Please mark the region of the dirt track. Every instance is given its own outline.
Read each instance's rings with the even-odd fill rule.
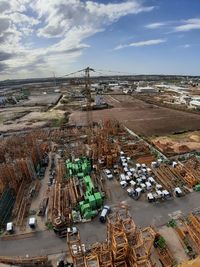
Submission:
[[[160,135],[172,134],[176,132],[194,130],[200,129],[200,115],[175,110],[156,106],[154,105],[148,104],[143,101],[135,99],[133,97],[125,95],[116,95],[114,96],[106,96],[105,99],[107,102],[113,106],[113,108],[105,110],[93,111],[93,120],[98,121],[108,119],[116,119],[123,123],[129,128],[137,133],[137,134],[145,136]],[[73,112],[70,117],[70,122],[74,123],[75,122],[81,123],[85,122],[86,114],[85,112]]]

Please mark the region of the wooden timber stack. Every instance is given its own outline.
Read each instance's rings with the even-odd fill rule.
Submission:
[[[200,180],[196,178],[198,177],[195,177],[193,173],[184,166],[183,166],[179,164],[178,165],[175,169],[175,172],[182,177],[183,181],[186,183],[189,188],[193,188],[198,182]]]
[[[200,162],[196,157],[192,157],[184,164],[186,168],[191,170],[192,171],[197,175],[200,175]]]
[[[69,199],[68,194],[67,188],[62,186],[62,184],[56,182],[56,183],[52,188],[50,192],[49,208],[48,212],[48,216],[49,220],[53,223],[53,226],[57,228],[57,229],[70,224],[71,222],[71,207]]]
[[[155,174],[156,178],[161,185],[169,191],[172,191],[173,189],[174,188],[181,185],[186,185],[191,188],[197,183],[197,180],[191,172],[189,171],[183,166],[179,164],[176,167],[176,168],[171,167],[165,164],[161,164],[160,166],[156,168],[152,168],[153,173]]]
[[[162,263],[163,267],[172,267],[174,264],[173,255],[172,257],[171,253],[168,248],[164,248],[164,249],[157,248],[158,255]]]
[[[103,123],[102,127],[100,128],[95,129],[93,136],[93,141],[91,145],[90,144],[92,154],[92,158],[95,164],[98,163],[99,158],[100,159],[105,161],[107,167],[110,168],[115,164],[117,163],[117,161],[119,153],[119,147],[117,143],[118,142],[112,142],[113,134],[113,133],[118,131],[117,130],[116,125],[111,122],[112,121],[108,121]]]
[[[21,266],[29,264],[30,265],[47,266],[48,262],[48,257],[46,256],[30,257],[22,258],[24,257],[8,257],[0,256],[0,263],[12,265],[19,265]]]
[[[200,219],[196,216],[192,214],[191,213],[188,217],[189,222],[184,221],[184,225],[186,229],[186,231],[189,235],[191,239],[192,239],[199,253],[200,253]]]

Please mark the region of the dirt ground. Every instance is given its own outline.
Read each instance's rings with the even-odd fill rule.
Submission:
[[[177,132],[196,130],[200,129],[200,115],[175,110],[166,108],[160,107],[146,103],[143,101],[135,99],[131,96],[125,95],[109,95],[104,97],[107,103],[114,107],[110,109],[98,110],[92,112],[94,121],[99,121],[109,119],[117,119],[139,135],[148,136],[156,136],[170,134]],[[86,112],[77,112],[72,113],[70,117],[70,123],[84,123],[86,119]]]
[[[43,127],[48,124],[49,121],[62,119],[64,116],[64,112],[66,111],[52,109],[45,112],[43,111],[41,106],[36,106],[38,107],[16,107],[0,109],[0,132],[17,131],[27,129],[31,129],[36,128]]]
[[[167,227],[168,226],[163,226],[163,227],[159,229],[159,233],[164,237],[170,250],[174,256],[177,263],[180,263],[188,260],[188,258],[180,241],[179,240],[178,236],[173,228]]]
[[[168,136],[164,136],[153,138],[150,139],[153,144],[161,150],[164,154],[169,154],[167,155],[174,154],[187,153],[191,151],[198,150],[200,151],[200,131],[196,131],[192,132],[186,133],[181,134]]]
[[[37,105],[44,106],[48,105],[55,104],[61,96],[62,95],[57,93],[53,94],[42,94],[42,93],[38,95],[34,95],[30,96],[28,100],[23,102],[23,106],[33,106]]]

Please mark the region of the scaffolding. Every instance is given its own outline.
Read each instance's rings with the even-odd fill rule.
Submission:
[[[3,193],[0,199],[0,228],[4,227],[6,224],[10,219],[12,212],[13,207],[15,202],[15,193],[13,189],[9,188],[7,188]]]
[[[150,226],[142,230],[137,228],[133,220],[130,216],[126,208],[124,207],[116,210],[113,214],[108,217],[107,234],[107,238],[106,242],[100,243],[95,244],[86,250],[80,239],[80,234],[76,235],[72,235],[68,234],[67,240],[70,253],[75,267],[130,267],[151,267],[153,266],[150,259],[151,254],[151,250],[154,242],[155,234],[154,230]]]

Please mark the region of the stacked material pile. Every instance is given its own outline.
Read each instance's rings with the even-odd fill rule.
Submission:
[[[133,220],[128,213],[127,210],[122,208],[121,210],[117,210],[113,215],[109,217],[107,229],[107,241],[103,243],[94,244],[87,252],[84,246],[81,242],[79,234],[75,236],[69,234],[67,240],[69,248],[70,253],[74,263],[75,267],[87,267],[91,266],[110,267],[124,267],[128,266],[137,267],[149,267],[153,266],[150,259],[152,246],[154,241],[155,233],[150,227],[143,230],[137,228]]]

